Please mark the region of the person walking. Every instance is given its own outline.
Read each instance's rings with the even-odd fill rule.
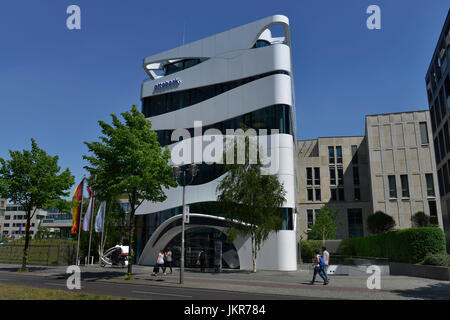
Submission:
[[[329,261],[330,255],[325,246],[323,246],[322,249],[322,255],[324,262],[324,274],[325,274],[327,278],[327,282],[329,282],[328,273]]]
[[[164,250],[163,252],[162,248],[158,254],[156,264],[153,271],[152,276],[157,276],[155,275],[159,273],[159,268],[162,268],[163,272],[164,276],[165,275],[164,258]]]
[[[201,272],[203,272],[205,271],[206,263],[206,259],[207,261],[205,250],[202,248],[198,256],[198,258],[197,263],[200,264],[200,268]]]
[[[167,248],[164,259],[165,265],[165,269],[170,268],[170,274],[172,274],[172,263],[173,259],[172,256],[172,252],[170,248]]]
[[[316,278],[317,272],[324,281],[324,283],[322,284],[327,285],[328,283],[328,279],[325,273],[324,272],[324,266],[325,264],[323,259],[320,255],[319,253],[319,249],[316,249],[315,252],[316,255],[315,256],[313,259],[313,263],[314,271],[313,278],[310,284],[314,284]]]

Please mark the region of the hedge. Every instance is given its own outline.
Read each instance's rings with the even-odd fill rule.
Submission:
[[[317,249],[321,250],[323,243],[321,240],[309,240],[307,241],[300,241],[301,251],[301,258],[304,263],[304,261],[308,262],[312,260],[315,255],[315,250]]]
[[[444,232],[439,227],[421,227],[419,228],[413,228],[389,232],[364,238],[352,238],[343,240],[341,247],[342,254],[371,257],[380,257],[387,258],[395,262],[411,263],[414,264],[423,261],[427,254],[446,254],[446,244]]]

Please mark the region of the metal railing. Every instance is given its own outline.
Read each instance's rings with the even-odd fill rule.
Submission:
[[[55,243],[53,244],[30,244],[29,248],[28,265],[45,265],[49,266],[52,265],[56,266],[61,265],[70,265],[74,264],[75,260],[76,246],[72,244]],[[0,246],[0,263],[7,264],[22,264],[24,245],[18,244],[4,244]]]

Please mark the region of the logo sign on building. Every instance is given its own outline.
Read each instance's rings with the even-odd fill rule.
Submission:
[[[154,91],[162,89],[179,85],[181,82],[181,80],[174,78],[175,79],[165,81],[154,85]]]
[[[183,218],[185,222],[185,223],[189,223],[189,216],[190,210],[189,205],[186,205],[185,208],[184,216]]]

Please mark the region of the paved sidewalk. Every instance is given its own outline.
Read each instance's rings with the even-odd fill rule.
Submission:
[[[184,286],[179,284],[179,268],[174,268],[174,274],[151,276],[153,267],[141,266],[133,266],[134,279],[126,283],[147,286],[161,286],[197,288],[254,293],[265,293],[275,295],[287,295],[303,297],[341,299],[387,300],[422,299],[450,299],[450,282],[402,276],[381,276],[381,290],[369,290],[366,283],[368,277],[344,276],[330,276],[330,282],[328,286],[323,285],[321,278],[313,285],[308,284],[312,278],[312,270],[303,268],[293,272],[269,271],[259,271],[255,274],[247,271],[225,271],[221,273],[206,272],[202,273],[196,270],[185,270]],[[98,266],[82,266],[82,281],[97,281],[122,284],[127,269],[115,268],[102,268]],[[66,267],[48,267],[30,266],[30,275],[56,278],[67,278]],[[16,272],[19,265],[0,265],[0,271],[4,277],[6,272]]]

